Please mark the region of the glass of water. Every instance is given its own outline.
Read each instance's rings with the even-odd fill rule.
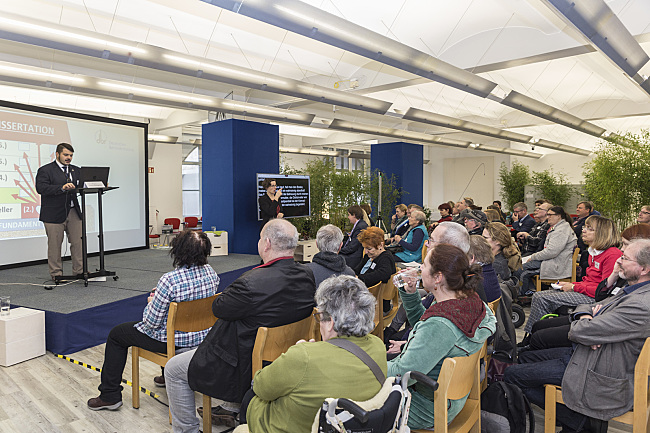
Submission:
[[[10,314],[10,297],[8,296],[0,296],[0,316],[9,316]]]

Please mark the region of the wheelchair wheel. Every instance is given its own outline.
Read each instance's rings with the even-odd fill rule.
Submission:
[[[515,327],[516,328],[518,328],[524,324],[526,316],[523,307],[518,304],[514,303],[512,305],[512,320]]]

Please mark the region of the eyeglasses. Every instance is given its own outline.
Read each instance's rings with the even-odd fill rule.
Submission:
[[[547,216],[554,216],[558,215],[557,213],[553,213],[547,212]]]
[[[650,215],[650,212],[642,210],[639,212],[641,214]]]
[[[587,231],[591,232],[595,231],[595,229],[589,226],[585,226],[587,225],[583,226],[582,231]]]
[[[638,263],[639,262],[635,260],[625,256],[626,255],[622,255],[621,257],[620,255],[620,260],[623,261],[629,261]]]
[[[312,314],[317,324],[325,321],[329,321],[331,318],[327,313],[323,312],[317,312]]]
[[[517,213],[526,212],[526,210],[524,209],[516,210],[515,208],[514,212]]]

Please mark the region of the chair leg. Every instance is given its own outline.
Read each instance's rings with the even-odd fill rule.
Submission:
[[[555,395],[557,388],[552,385],[545,385],[545,416],[544,433],[555,433],[556,429],[556,400]]]
[[[541,277],[538,275],[536,278],[536,291],[539,292],[541,291]]]
[[[212,433],[212,427],[211,396],[203,394],[203,433]]]
[[[132,404],[133,408],[138,409],[140,405],[139,382],[139,347],[132,346],[131,354],[132,356]]]

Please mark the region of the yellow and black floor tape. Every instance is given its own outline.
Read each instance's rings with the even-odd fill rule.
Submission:
[[[101,373],[101,369],[77,360],[71,358],[67,356],[58,354],[53,354],[57,357],[89,369]],[[164,405],[168,407],[168,404],[160,400],[160,395],[148,390],[141,386],[139,388],[141,392],[153,398]],[[133,386],[133,382],[123,379],[122,378],[122,382],[131,387]]]

